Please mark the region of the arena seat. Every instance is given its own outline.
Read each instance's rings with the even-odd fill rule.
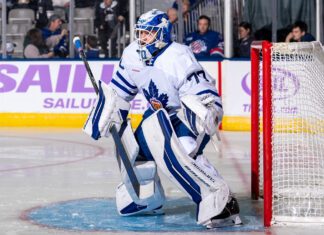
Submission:
[[[9,23],[11,19],[30,19],[31,22],[34,22],[35,20],[35,14],[33,10],[31,9],[23,9],[19,8],[21,9],[14,9],[10,10],[9,15]]]
[[[91,35],[94,34],[94,23],[95,13],[94,8],[75,8],[74,26],[75,30],[75,34],[83,36],[87,35]]]

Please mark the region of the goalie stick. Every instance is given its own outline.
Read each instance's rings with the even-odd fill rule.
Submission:
[[[115,125],[113,123],[109,130],[112,135],[116,145],[116,155],[120,170],[121,170],[120,160],[121,161],[122,161],[124,165],[133,188],[137,196],[140,198],[140,184],[135,173],[133,168],[126,151],[124,147],[120,136]],[[79,37],[74,37],[73,42],[75,46],[75,47],[78,51],[80,56],[84,63],[85,67],[90,79],[94,89],[97,95],[99,94],[99,89],[90,67],[83,49],[81,41]]]

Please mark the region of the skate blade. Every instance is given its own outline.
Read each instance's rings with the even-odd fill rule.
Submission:
[[[238,214],[237,215],[233,215],[227,218],[223,219],[212,220],[206,227],[209,229],[218,228],[234,226],[239,226],[243,225],[243,224]]]

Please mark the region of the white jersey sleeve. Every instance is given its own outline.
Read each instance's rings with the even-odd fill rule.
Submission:
[[[117,92],[117,94],[125,100],[128,101],[132,100],[136,95],[138,93],[138,89],[132,78],[129,74],[128,70],[127,65],[132,63],[132,57],[137,56],[133,44],[130,44],[124,51],[123,55],[119,63],[119,65],[117,69],[112,78],[111,83],[112,88]]]
[[[197,61],[192,53],[189,48],[182,54],[178,61],[180,67],[178,77],[178,85],[179,93],[180,97],[187,95],[201,95],[210,94],[215,96],[215,104],[222,110],[222,104],[219,95],[215,86],[215,81],[202,67]]]

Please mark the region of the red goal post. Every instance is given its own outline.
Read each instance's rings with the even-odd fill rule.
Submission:
[[[259,78],[260,74],[260,62],[262,63],[262,67],[266,70],[262,72],[263,80],[262,88],[263,93],[263,97],[270,97],[267,99],[263,99],[263,105],[265,113],[263,119],[263,125],[269,134],[263,136],[263,143],[270,143],[271,141],[270,137],[272,132],[271,123],[272,110],[271,107],[271,89],[266,89],[271,87],[271,51],[271,43],[264,41],[262,42],[254,42],[251,48],[251,157],[252,155],[251,164],[252,176],[251,180],[252,188],[252,199],[259,199],[259,185],[260,181],[259,174],[259,133],[259,129],[260,119],[259,115],[260,111],[259,109],[260,105],[259,101],[260,95],[260,82]],[[263,187],[264,197],[264,226],[270,226],[272,210],[271,206],[272,202],[272,184],[271,186],[272,178],[272,160],[271,162],[272,149],[271,144],[266,144],[265,146],[263,158],[265,159],[263,163],[270,163],[263,166],[265,170],[263,178],[268,179]],[[260,60],[260,53],[263,55],[262,60]]]
[[[252,199],[264,198],[264,225],[267,227],[274,223],[288,223],[299,222],[306,223],[313,222],[324,223],[324,53],[320,42],[298,43],[271,43],[267,41],[258,41],[252,43],[251,50],[251,185]]]

